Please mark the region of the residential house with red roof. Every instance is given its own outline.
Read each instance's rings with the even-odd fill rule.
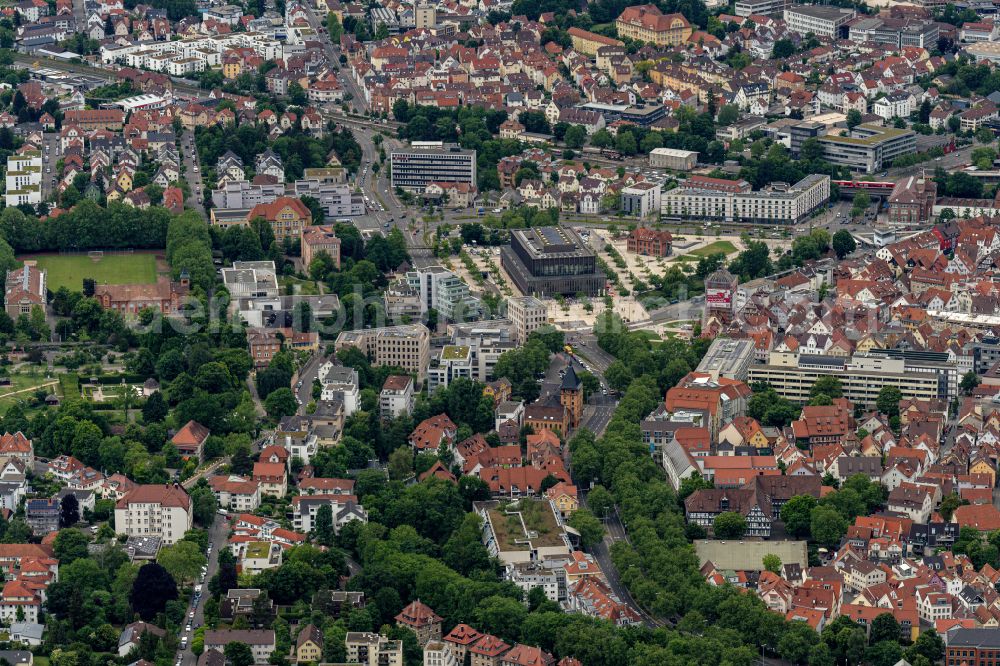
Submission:
[[[437,640],[441,638],[441,628],[442,618],[436,615],[432,609],[417,599],[408,604],[395,618],[398,627],[407,628],[413,631],[419,643],[422,647],[432,640]]]
[[[158,536],[166,546],[182,539],[184,535],[192,526],[191,498],[180,484],[147,484],[136,486],[117,502],[115,509],[115,528],[118,533],[130,536]]]
[[[276,462],[259,462],[254,463],[252,479],[260,484],[260,491],[262,495],[270,495],[274,497],[281,498],[285,496],[287,492],[287,469],[284,463]]]
[[[446,414],[440,414],[426,419],[419,424],[410,435],[409,444],[419,452],[428,451],[440,453],[451,447],[457,432],[457,427]]]
[[[191,419],[172,437],[171,442],[177,450],[179,455],[184,459],[192,459],[200,464],[203,460],[205,443],[210,435],[210,429]]]

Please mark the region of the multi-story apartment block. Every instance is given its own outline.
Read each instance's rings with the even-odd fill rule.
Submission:
[[[220,507],[233,512],[251,512],[260,506],[261,495],[259,482],[236,475],[227,476],[213,476],[208,479],[209,484],[215,494]]]
[[[335,235],[333,226],[309,226],[302,229],[300,241],[302,264],[307,269],[319,252],[325,252],[331,258],[335,267],[339,269],[341,265],[340,256],[341,240]]]
[[[365,632],[348,632],[345,641],[347,662],[364,666],[403,666],[403,650],[402,641],[389,639],[382,635]]]
[[[300,237],[303,229],[311,224],[312,220],[311,212],[300,199],[291,197],[280,197],[269,203],[262,203],[255,206],[247,216],[247,223],[258,217],[265,219],[271,225],[276,241],[280,244],[286,237],[296,239]]]
[[[43,165],[42,154],[40,150],[31,150],[18,154],[9,156],[7,160],[5,201],[8,207],[15,207],[23,204],[36,205],[42,201],[41,192],[42,170]]]
[[[424,658],[423,662],[424,666],[460,666],[450,645],[440,640],[434,640],[427,643],[424,648]]]
[[[345,183],[337,183],[323,182],[313,179],[296,180],[291,187],[291,193],[298,197],[309,196],[317,201],[328,219],[347,217],[352,217],[365,214],[365,207],[362,195],[353,193],[350,186]]]
[[[371,358],[376,366],[397,366],[417,376],[417,380],[421,382],[425,379],[430,361],[430,331],[422,324],[406,325],[340,332],[335,342],[336,351],[351,346],[358,348]]]
[[[646,182],[641,182],[621,189],[621,209],[624,214],[640,218],[645,218],[659,213],[662,187],[660,183]]]
[[[139,42],[127,45],[112,43],[101,46],[100,57],[103,64],[115,64],[170,73],[178,76],[215,67],[221,67],[224,52],[236,49],[251,49],[265,60],[275,60],[283,57],[283,41],[259,32],[233,32],[227,35],[215,35],[168,41]]]
[[[412,377],[401,375],[390,375],[384,382],[380,395],[380,417],[385,418],[394,418],[412,413],[414,405],[414,385]]]
[[[276,647],[274,630],[215,630],[205,632],[204,639],[204,648],[206,652],[210,650],[217,650],[222,654],[226,645],[233,642],[243,643],[249,646],[253,655],[255,664],[267,664]]]
[[[693,218],[760,223],[796,224],[809,217],[813,212],[827,203],[830,193],[830,178],[824,175],[811,174],[791,186],[780,183],[772,183],[770,190],[737,193],[687,187],[680,187],[663,194],[660,212],[666,217],[685,219]]]
[[[698,152],[679,149],[661,147],[653,149],[649,154],[650,166],[656,168],[662,168],[680,171],[688,171],[694,168],[697,164]]]
[[[451,322],[478,318],[480,307],[479,300],[471,296],[468,285],[451,271],[441,266],[431,266],[426,268],[411,271],[406,274],[407,285],[419,294],[425,313],[431,309],[435,309],[440,317]]]
[[[548,309],[544,302],[532,296],[523,296],[521,297],[512,297],[507,300],[507,313],[512,323],[512,329],[513,341],[518,345],[523,345],[526,341],[531,332],[546,325],[548,321],[547,315]]]
[[[118,533],[130,536],[158,536],[164,544],[169,545],[179,541],[192,526],[191,500],[186,491],[178,484],[150,484],[137,486],[130,491],[115,505],[115,527]]]

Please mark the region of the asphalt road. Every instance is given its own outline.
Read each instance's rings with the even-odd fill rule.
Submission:
[[[218,556],[222,548],[227,547],[227,538],[230,526],[223,516],[217,515],[209,534],[212,550],[208,557],[207,572],[203,582],[195,583],[202,586],[202,593],[198,600],[188,608],[185,623],[190,623],[192,628],[190,632],[185,629],[181,629],[180,638],[187,637],[187,647],[178,653],[181,666],[195,666],[197,658],[191,650],[193,631],[204,624],[204,611],[205,603],[208,597],[207,584],[218,571]],[[194,613],[193,620],[189,613]]]
[[[195,142],[194,132],[187,129],[182,132],[181,142],[182,162],[186,167],[185,172],[182,176],[190,186],[190,195],[186,201],[186,207],[196,210],[203,217],[207,217],[204,204],[205,191],[203,186],[202,177]]]
[[[294,391],[300,403],[299,412],[304,413],[305,406],[313,399],[312,394],[312,387],[313,381],[317,378],[318,372],[324,358],[322,354],[316,354],[311,357],[302,367],[298,374],[298,384]]]
[[[616,507],[615,513],[604,519],[605,535],[602,541],[590,549],[590,553],[596,560],[615,595],[639,614],[647,625],[653,627],[662,626],[666,623],[655,619],[638,605],[621,579],[613,563],[610,552],[611,547],[618,541],[629,541],[625,529],[618,516]],[[586,506],[586,490],[582,494],[582,503]]]
[[[61,173],[57,173],[56,165],[60,157],[60,147],[59,134],[55,132],[47,132],[43,134],[42,153],[43,164],[42,177],[42,200],[47,201],[56,190],[57,183],[57,179],[61,177]]]
[[[314,6],[305,2],[304,7],[309,24],[316,31],[327,58],[331,65],[340,67],[339,60],[340,51],[339,46],[333,44],[324,28],[325,18],[317,14]],[[351,109],[359,112],[366,113],[368,109],[368,105],[356,82],[351,78],[348,68],[339,68],[338,78],[344,86],[346,91],[351,94],[352,99],[347,102]]]

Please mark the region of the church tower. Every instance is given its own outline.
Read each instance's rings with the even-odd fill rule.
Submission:
[[[582,383],[576,374],[571,362],[567,367],[560,389],[560,401],[567,413],[567,420],[570,428],[575,428],[579,427],[582,416],[583,408],[583,390]],[[563,433],[565,437],[567,433]]]

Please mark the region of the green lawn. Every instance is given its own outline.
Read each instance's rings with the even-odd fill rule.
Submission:
[[[93,259],[86,254],[80,255],[40,255],[18,258],[35,260],[39,267],[47,271],[47,285],[50,290],[54,291],[64,286],[73,291],[81,291],[83,278],[92,278],[99,284],[144,284],[156,282],[157,274],[155,258],[153,254],[136,254],[127,255],[107,254],[98,259]]]
[[[708,256],[712,254],[719,253],[730,254],[736,252],[736,248],[732,242],[728,241],[715,241],[704,247],[691,251],[689,254],[697,257]]]
[[[5,413],[8,408],[22,400],[32,399],[32,389],[48,384],[52,385],[46,387],[46,392],[55,392],[59,381],[54,378],[46,379],[45,374],[40,372],[32,372],[30,373],[17,373],[10,375],[11,385],[0,386],[0,413]]]
[[[293,293],[300,295],[320,295],[315,281],[309,280],[303,280],[288,276],[281,276],[279,279],[279,284],[282,289],[282,293],[288,294]],[[291,286],[292,292],[289,291],[289,286]]]

